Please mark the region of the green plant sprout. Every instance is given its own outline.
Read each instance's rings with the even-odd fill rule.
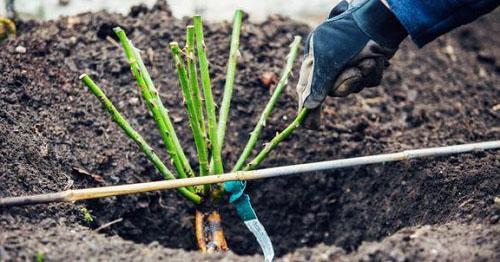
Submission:
[[[216,106],[213,95],[203,31],[203,23],[200,16],[193,16],[193,25],[187,26],[185,46],[182,50],[177,41],[169,44],[174,64],[178,75],[180,88],[184,101],[196,149],[199,167],[198,173],[193,171],[180,143],[167,109],[163,104],[138,50],[120,27],[113,30],[119,39],[124,52],[147,108],[151,113],[170,157],[174,172],[169,169],[144,139],[127,121],[118,111],[100,87],[88,75],[83,74],[80,78],[93,94],[97,97],[104,107],[129,138],[135,142],[162,176],[168,180],[191,177],[224,174],[224,168],[222,157],[223,144],[234,86],[243,11],[237,10],[234,15],[230,49],[223,95],[217,123]],[[269,116],[286,85],[298,53],[301,37],[296,36],[290,47],[290,52],[280,80],[256,125],[240,157],[234,167],[233,171],[254,169],[265,159],[272,150],[298,127],[306,115],[308,110],[302,110],[288,127],[269,142],[256,156],[252,161],[247,161],[255,146]],[[196,241],[200,249],[205,252],[214,252],[228,249],[221,226],[220,216],[217,210],[212,210],[207,203],[217,201],[224,190],[220,184],[177,188],[183,197],[198,205],[204,205],[210,208],[197,209],[195,216]]]
[[[45,260],[45,256],[43,252],[41,251],[37,251],[35,255],[35,258],[37,262],[44,262]]]
[[[94,223],[92,222],[94,221],[92,216],[88,209],[84,207],[83,206],[80,210],[82,213],[84,221],[88,224]]]

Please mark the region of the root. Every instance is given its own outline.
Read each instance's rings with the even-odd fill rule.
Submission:
[[[195,224],[196,238],[197,244],[200,250],[204,253],[213,253],[227,251],[228,249],[227,243],[225,239],[223,229],[222,230],[221,217],[218,211],[214,211],[202,212],[196,209],[195,218]]]
[[[197,243],[198,246],[201,252],[203,253],[207,252],[204,230],[204,222],[203,224],[204,218],[204,214],[196,209],[195,218],[195,235]]]

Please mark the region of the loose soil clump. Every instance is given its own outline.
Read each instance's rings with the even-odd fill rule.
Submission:
[[[132,40],[144,53],[145,62],[176,124],[178,134],[189,158],[195,163],[196,154],[168,46],[169,41],[183,38],[188,19],[175,19],[167,7],[158,5],[151,9],[135,7],[127,17],[103,12],[89,13],[48,22],[18,21],[18,38],[3,41],[0,46],[0,197],[50,192],[68,189],[141,182],[161,179],[136,146],[127,139],[77,79],[84,71],[98,81],[116,106],[139,132],[167,159],[160,137],[139,95],[127,63],[111,29],[118,25],[125,29]],[[251,182],[247,186],[255,208],[272,239],[278,256],[293,260],[340,260],[433,259],[466,260],[499,259],[500,205],[496,199],[500,191],[500,160],[498,152],[478,152],[459,156],[391,163]],[[395,151],[414,148],[500,139],[500,13],[495,12],[440,39],[420,50],[407,40],[392,60],[381,87],[368,89],[347,98],[329,99],[326,104],[323,125],[319,131],[299,129],[272,154],[262,167],[277,166]],[[194,251],[193,206],[185,201],[174,191],[168,191],[95,200],[83,202],[0,209],[0,259],[31,259],[40,251],[47,259],[64,260],[70,257],[83,260],[90,257],[134,260],[172,258],[205,259]],[[294,35],[306,37],[310,28],[284,17],[273,16],[261,23],[244,22],[241,35],[240,59],[223,157],[227,170],[235,163],[263,107],[271,95],[272,84],[260,82],[266,75],[279,74]],[[217,101],[221,98],[229,45],[230,23],[210,23],[205,29],[213,86]],[[222,206],[224,231],[233,254],[228,255],[231,260],[248,260],[237,255],[253,255],[259,252],[257,244],[230,206]],[[290,122],[297,110],[294,87],[301,61],[297,61],[296,70],[263,132],[263,142],[270,139]],[[96,233],[90,231],[116,219],[120,221]],[[88,209],[94,221],[85,220],[82,208]]]

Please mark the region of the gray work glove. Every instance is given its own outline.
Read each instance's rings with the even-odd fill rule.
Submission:
[[[353,93],[357,93],[365,87],[372,87],[380,84],[384,68],[389,65],[388,61],[396,52],[401,41],[407,36],[407,32],[388,8],[378,0],[355,0],[350,4],[345,1],[340,2],[331,12],[328,18],[316,28],[309,36],[306,43],[304,60],[302,64],[297,88],[299,108],[305,107],[312,110],[308,122],[317,125],[321,110],[320,106],[327,96],[343,97]]]

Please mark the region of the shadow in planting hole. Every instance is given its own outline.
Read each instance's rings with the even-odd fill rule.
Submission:
[[[489,191],[494,190],[494,185],[484,182],[494,178],[496,170],[488,169],[487,164],[494,160],[494,154],[477,153],[477,154],[423,161],[411,161],[355,168],[325,173],[309,174],[250,182],[248,188],[255,210],[271,237],[278,257],[300,247],[315,245],[321,243],[338,245],[349,251],[356,249],[362,241],[380,239],[403,227],[419,224],[443,223],[448,221],[487,215],[482,204],[471,200],[466,206],[460,204],[469,199],[488,199]],[[189,249],[196,249],[192,224],[194,208],[173,191],[162,193],[155,193],[88,202],[89,207],[100,223],[105,223],[119,217],[123,217],[123,222],[112,226],[107,233],[115,233],[126,239],[142,243],[157,241],[167,247]],[[231,207],[226,206],[221,209],[225,233],[231,249],[238,254],[253,254],[261,251],[253,237],[246,229]],[[474,168],[468,167],[467,163],[475,162]]]

